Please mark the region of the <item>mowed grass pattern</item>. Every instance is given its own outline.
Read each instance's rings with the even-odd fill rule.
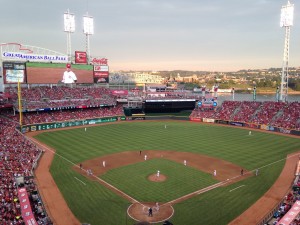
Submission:
[[[168,202],[218,182],[217,180],[212,179],[212,175],[200,171],[166,159],[152,159],[139,163],[111,170],[104,174],[101,178],[113,185],[140,202]],[[161,175],[167,176],[167,180],[163,182],[154,182],[148,180],[148,176],[157,173],[158,169]]]
[[[39,134],[37,138],[56,149],[57,153],[76,164],[85,160],[104,155],[125,151],[154,150],[174,150],[204,154],[224,159],[247,169],[252,170],[280,160],[279,162],[260,169],[260,176],[247,179],[226,187],[219,188],[185,201],[174,206],[175,214],[171,221],[178,225],[193,224],[197,225],[206,224],[226,224],[244,211],[269,189],[279,175],[284,165],[284,159],[287,154],[300,150],[300,139],[253,131],[250,137],[247,130],[189,122],[173,121],[147,121],[145,122],[132,122],[114,123],[96,127],[88,127],[86,132],[81,128],[69,130],[63,130]],[[79,175],[71,169],[72,164],[56,155],[51,167],[51,172],[57,184],[71,209],[81,222],[87,222],[93,224],[116,225],[135,224],[126,214],[126,210],[130,203],[96,182],[92,182]],[[123,185],[132,177],[128,172],[139,164],[124,168],[112,175],[108,173],[104,176],[120,176],[120,178],[108,178],[119,184],[124,191],[127,185]],[[190,183],[199,182],[193,175],[184,179],[187,185],[174,181],[174,187],[167,191],[172,192],[173,188],[177,188],[184,193],[190,191]],[[165,194],[150,190],[138,197],[138,192],[135,197],[153,202],[163,199]],[[141,181],[130,185],[138,187],[145,177],[140,177]],[[246,185],[232,192],[230,190],[241,185]],[[81,179],[86,185],[81,184],[74,177]],[[161,182],[156,185],[165,185]],[[198,174],[202,177],[206,174]],[[163,128],[167,124],[167,129]]]

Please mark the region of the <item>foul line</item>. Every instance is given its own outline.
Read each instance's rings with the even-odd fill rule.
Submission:
[[[86,185],[86,183],[85,183],[76,177],[74,177],[74,178],[83,184]]]
[[[171,204],[177,201],[181,201],[183,199],[188,198],[192,196],[197,194],[198,195],[206,192],[221,186],[241,176],[239,175],[234,177],[233,177],[229,179],[204,188],[194,192],[188,194],[171,201],[168,202],[162,205],[162,206],[167,204]],[[293,154],[284,158],[268,164],[260,167],[257,169],[261,169],[272,165],[287,159],[297,156],[299,156],[299,153],[294,153],[296,154]],[[248,173],[255,172],[256,169],[253,170],[248,172],[244,174],[244,175]]]
[[[244,186],[246,185],[242,185],[240,186],[239,186],[235,188],[230,190],[229,192],[231,192]]]

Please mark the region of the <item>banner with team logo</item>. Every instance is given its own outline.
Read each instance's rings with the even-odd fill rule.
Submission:
[[[78,64],[87,64],[87,53],[82,51],[75,51],[75,63]]]
[[[299,200],[295,202],[292,207],[280,220],[277,224],[282,225],[289,225],[296,219],[300,212],[300,202]]]
[[[20,202],[21,210],[22,217],[26,225],[37,225],[37,223],[34,217],[31,207],[29,199],[27,192],[25,188],[19,188],[18,191],[18,197]]]

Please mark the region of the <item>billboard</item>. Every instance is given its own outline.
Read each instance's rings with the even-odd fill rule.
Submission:
[[[78,64],[87,64],[87,53],[82,51],[75,51],[75,63]]]
[[[102,59],[98,59],[94,58],[91,63],[94,65],[93,71],[94,81],[96,83],[109,83],[109,67],[107,63],[107,59],[103,58]]]
[[[45,62],[52,63],[64,63],[68,62],[68,57],[65,55],[50,55],[40,54],[36,54],[17,52],[3,52],[2,54],[2,58],[5,60],[18,61],[28,62],[26,61],[35,62],[42,62],[47,63]]]
[[[5,84],[16,83],[20,82],[21,83],[26,83],[26,64],[21,62],[3,62],[3,72],[4,82]]]
[[[26,65],[26,71],[27,83],[32,84],[54,84],[61,83],[63,78],[63,75],[66,70],[66,64],[62,63],[35,63],[27,62]],[[93,83],[93,67],[92,65],[88,65],[72,64],[71,69],[75,74],[77,78],[77,83]]]
[[[109,73],[108,71],[100,72],[102,71],[97,72],[99,71],[94,71],[94,82],[97,83],[109,83]]]

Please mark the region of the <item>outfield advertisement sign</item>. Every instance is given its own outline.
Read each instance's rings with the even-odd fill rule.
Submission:
[[[210,123],[214,123],[216,121],[213,119],[207,118],[203,118],[203,122]]]
[[[193,121],[202,122],[202,118],[190,117],[190,120]]]
[[[22,126],[21,131],[22,133],[31,132],[37,131],[54,129],[61,128],[77,126],[88,125],[98,124],[108,122],[114,122],[119,121],[126,120],[126,117],[124,116],[117,116],[113,117],[110,117],[100,118],[81,120],[64,122],[48,123],[30,125],[26,125]]]

